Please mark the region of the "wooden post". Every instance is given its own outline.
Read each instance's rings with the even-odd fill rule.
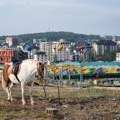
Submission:
[[[60,105],[60,90],[59,83],[59,79],[58,82],[58,99]]]
[[[47,97],[46,92],[45,85],[46,87],[46,82],[47,81],[43,80],[43,85],[44,95],[45,99]]]
[[[47,98],[46,91],[46,87],[45,89],[46,85],[46,74],[47,74],[46,72],[43,80],[43,85],[44,97]],[[45,67],[46,70],[44,71],[47,71],[47,68]]]
[[[71,80],[70,77],[71,76],[70,73],[70,65],[69,68],[69,82]]]

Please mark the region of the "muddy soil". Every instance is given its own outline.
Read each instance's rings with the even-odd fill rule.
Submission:
[[[120,120],[120,99],[119,95],[117,98],[93,98],[89,97],[81,98],[82,97],[76,98],[63,98],[59,100],[55,98],[46,99],[42,97],[41,98],[41,94],[38,93],[41,91],[43,91],[41,87],[35,86],[33,90],[34,98],[35,103],[34,106],[30,105],[30,103],[28,91],[29,90],[26,86],[26,90],[25,99],[27,100],[27,104],[24,106],[22,106],[21,97],[20,86],[16,85],[13,89],[13,93],[14,101],[11,102],[7,101],[7,96],[0,86],[0,120]],[[57,110],[50,115],[47,114],[46,109],[47,108],[56,108]],[[48,91],[52,91],[55,92],[58,90],[55,88],[47,88]],[[0,85],[1,87],[1,83],[0,81]]]

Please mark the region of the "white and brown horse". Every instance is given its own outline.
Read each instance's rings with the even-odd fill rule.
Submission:
[[[2,85],[3,89],[7,92],[8,96],[8,100],[11,101],[13,100],[11,93],[11,89],[14,83],[19,84],[21,84],[22,100],[22,104],[25,105],[26,103],[25,99],[24,98],[24,88],[25,84],[29,84],[30,86],[30,99],[32,106],[34,103],[32,93],[32,88],[34,84],[35,74],[38,73],[38,75],[42,78],[44,78],[44,68],[46,63],[45,63],[31,59],[26,59],[28,60],[23,60],[19,67],[19,71],[18,71],[17,75],[14,75],[12,71],[13,68],[12,67],[14,66],[10,65],[5,65],[3,69],[2,80]]]

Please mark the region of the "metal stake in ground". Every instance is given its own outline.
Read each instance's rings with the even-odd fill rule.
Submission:
[[[45,86],[46,86],[46,82],[43,78],[43,87],[44,93],[44,97],[47,98]]]
[[[58,83],[57,81],[58,93],[58,99],[59,105],[61,103],[60,100],[60,81],[59,77],[61,76],[57,76],[57,79]]]
[[[46,87],[46,82],[43,78],[43,80],[40,79],[42,78],[39,78],[39,86],[41,84],[40,81],[41,81],[43,82],[42,83],[44,94],[45,99],[47,95],[46,96],[46,92],[45,85]]]

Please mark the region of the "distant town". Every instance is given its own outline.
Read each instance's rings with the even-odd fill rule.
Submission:
[[[69,36],[66,37],[64,32],[59,35],[58,34],[60,33],[55,33],[53,34],[51,39],[47,36],[46,38],[41,35],[44,38],[38,37],[40,36],[39,34],[37,39],[33,33],[30,39],[30,34],[28,38],[28,39],[22,36],[4,36],[0,42],[0,63],[12,62],[14,60],[12,59],[18,58],[19,60],[19,56],[17,55],[18,51],[22,51],[23,52],[22,56],[23,55],[22,59],[32,58],[33,59],[38,59],[41,61],[49,61],[50,63],[55,62],[67,61],[80,62],[86,62],[105,61],[109,61],[107,62],[114,61],[120,61],[120,37],[118,36],[107,36],[103,37],[91,35],[89,35],[89,37],[86,35],[76,35],[76,37],[71,33],[65,33]],[[72,34],[71,37],[70,39],[70,34]],[[64,34],[63,35],[63,36],[60,35]]]

